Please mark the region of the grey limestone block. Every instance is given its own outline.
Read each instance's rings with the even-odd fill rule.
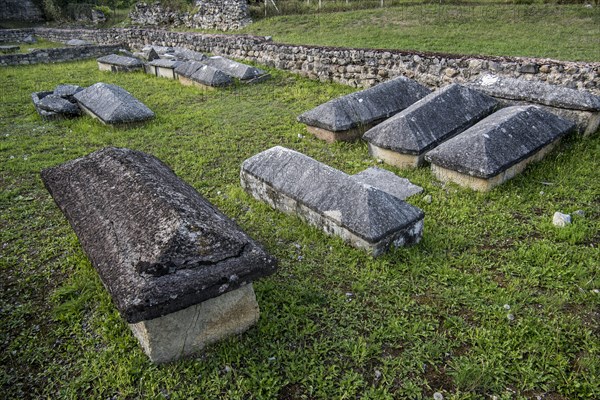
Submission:
[[[573,89],[562,86],[539,82],[492,75],[483,75],[470,83],[471,87],[499,99],[503,106],[522,105],[532,104],[542,106],[552,113],[576,123],[579,132],[585,135],[594,134],[600,126],[600,97],[586,91]]]
[[[446,140],[465,130],[493,112],[498,105],[497,101],[492,97],[462,85],[452,84],[428,95],[397,114],[367,131],[363,137],[369,144],[371,155],[399,168],[409,167],[417,167],[423,164],[425,153]]]
[[[81,114],[81,110],[77,105],[72,103],[64,98],[53,93],[43,97],[39,101],[38,106],[42,109],[48,111],[66,115],[77,116]]]
[[[143,63],[139,59],[132,57],[123,56],[114,54],[109,54],[111,55],[104,56],[97,59],[98,65],[100,70],[110,71],[115,72],[126,72],[139,70],[143,70]]]
[[[74,98],[74,94],[84,89],[76,85],[58,85],[54,91],[34,92],[31,96],[34,106],[39,115],[45,120],[57,120],[76,117],[81,115],[81,111]]]
[[[432,165],[432,170],[440,179],[453,181],[461,185],[484,191],[504,182],[522,171],[528,163],[541,159],[562,137],[575,130],[575,124],[559,117],[537,106],[515,106],[502,109],[427,153],[425,157]]]
[[[105,148],[89,155],[41,172],[42,180],[77,235],[83,248],[110,294],[116,307],[127,322],[133,324],[158,318],[199,304],[245,286],[256,279],[274,273],[277,261],[265,252],[262,247],[191,187],[176,176],[168,167],[155,157],[138,151],[119,148]]]
[[[154,113],[145,105],[124,89],[116,85],[99,82],[75,94],[74,96],[81,108],[86,112],[106,124],[129,124],[142,122],[154,118]]]
[[[175,68],[175,72],[179,77],[181,82],[185,84],[198,84],[204,87],[218,87],[227,86],[233,83],[233,81],[231,77],[223,72],[215,68],[200,62],[191,61],[182,63]]]
[[[255,79],[265,75],[264,71],[254,67],[219,56],[213,56],[201,61],[223,72],[232,77],[243,81],[247,81]]]
[[[410,182],[407,178],[400,177],[393,173],[384,169],[376,167],[371,167],[357,174],[350,176],[354,179],[366,185],[372,186],[387,193],[404,200],[409,197],[422,192],[423,188]]]
[[[429,89],[413,80],[403,77],[398,77],[367,89],[334,99],[318,106],[298,116],[298,121],[307,125],[308,129],[319,137],[328,141],[343,140],[353,140],[361,135],[369,128],[401,111],[430,93]]]
[[[56,86],[53,93],[61,97],[71,101],[75,103],[74,95],[79,92],[83,90],[84,88],[80,86],[71,84],[61,84]]]
[[[85,46],[90,45],[90,43],[84,40],[78,39],[71,39],[66,42],[66,45],[71,46]]]
[[[244,161],[241,168],[241,183],[246,191],[275,208],[287,213],[296,214],[309,223],[321,227],[327,234],[339,236],[347,242],[356,247],[365,249],[376,256],[384,252],[392,245],[397,247],[417,243],[422,235],[423,221],[424,215],[422,211],[398,198],[373,186],[364,184],[359,180],[295,151],[277,146],[256,155]]]

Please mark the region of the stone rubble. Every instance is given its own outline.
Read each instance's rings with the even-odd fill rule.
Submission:
[[[74,99],[74,95],[84,89],[76,85],[59,85],[52,91],[45,91],[32,93],[32,100],[35,108],[38,113],[43,119],[48,121],[53,120],[57,120],[76,117],[81,115],[81,110]]]

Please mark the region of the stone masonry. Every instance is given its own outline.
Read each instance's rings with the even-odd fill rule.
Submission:
[[[414,79],[431,88],[438,88],[454,82],[460,83],[472,80],[482,74],[492,73],[496,75],[549,83],[579,89],[585,89],[595,94],[600,94],[600,62],[575,62],[519,57],[486,57],[425,53],[395,50],[380,50],[288,45],[275,43],[265,36],[223,35],[139,29],[108,29],[104,30],[37,28],[33,32],[38,36],[49,40],[62,41],[78,38],[102,44],[126,43],[131,47],[140,49],[148,44],[177,47],[254,62],[300,74],[307,77],[324,81],[332,81],[356,87],[369,87],[393,77],[402,75]],[[0,41],[4,35],[11,34],[10,30],[2,30],[0,34]],[[538,68],[523,68],[532,65]]]

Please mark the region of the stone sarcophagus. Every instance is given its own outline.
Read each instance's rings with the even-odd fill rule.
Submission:
[[[159,363],[173,361],[196,352],[208,344],[230,335],[245,331],[258,320],[259,312],[251,281],[275,272],[276,261],[232,221],[214,207],[193,188],[181,180],[160,160],[142,152],[118,148],[107,148],[42,172],[42,180],[73,228],[91,262],[112,297],[114,303],[152,361]]]

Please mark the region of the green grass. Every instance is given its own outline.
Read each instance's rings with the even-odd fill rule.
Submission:
[[[208,92],[142,74],[112,74],[98,71],[94,61],[0,69],[0,189],[0,312],[0,380],[5,398],[252,399],[432,398],[434,392],[442,392],[446,399],[515,398],[600,398],[600,183],[598,173],[600,142],[597,137],[569,137],[541,163],[489,193],[482,194],[437,182],[427,168],[411,171],[391,170],[424,187],[425,192],[409,200],[426,212],[424,238],[418,246],[394,250],[376,259],[304,223],[254,200],[239,187],[239,166],[244,159],[277,144],[292,148],[351,174],[373,165],[364,142],[329,145],[313,138],[294,119],[300,112],[353,89],[339,85],[314,82],[271,69],[272,80],[258,85]],[[278,272],[254,284],[262,315],[257,325],[247,332],[211,346],[195,358],[163,366],[151,365],[115,308],[66,221],[41,183],[40,170],[89,153],[105,146],[129,147],[156,155],[280,260]],[[123,86],[157,113],[155,120],[141,127],[122,130],[104,126],[88,117],[58,122],[42,122],[30,101],[30,92],[51,89],[60,83],[92,84],[100,80]],[[554,211],[571,213],[581,208],[587,214],[563,230],[550,224]]]
[[[397,49],[462,54],[545,57],[567,60],[600,61],[600,7],[587,8],[580,5],[520,5],[506,4],[462,5],[422,4],[376,9],[344,12],[279,16],[259,20],[245,29],[247,33],[272,36],[275,42],[350,47]]]

